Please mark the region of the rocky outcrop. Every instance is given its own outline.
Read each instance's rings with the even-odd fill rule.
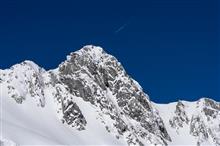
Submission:
[[[174,128],[179,129],[180,127],[184,127],[184,124],[189,124],[189,119],[186,114],[185,107],[185,105],[180,101],[179,101],[176,106],[175,112],[174,112],[175,114],[172,119],[169,120],[171,127]]]

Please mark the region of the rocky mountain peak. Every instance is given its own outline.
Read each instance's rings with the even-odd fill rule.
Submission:
[[[71,60],[79,59],[79,63],[84,63],[85,64],[89,62],[91,62],[95,64],[103,63],[104,62],[106,58],[110,57],[114,58],[112,56],[108,54],[100,47],[95,46],[91,45],[86,45],[88,46],[85,46],[81,49],[77,51],[70,53],[71,54],[67,56],[67,61],[70,61],[71,63]],[[83,64],[79,64],[81,65]]]
[[[120,62],[114,57],[110,55],[103,51],[100,47],[90,46],[85,46],[80,50],[72,53],[68,56],[66,61],[62,63],[59,67],[57,74],[56,79],[54,85],[61,84],[65,86],[67,91],[72,95],[81,98],[85,101],[98,108],[98,113],[105,116],[110,118],[114,124],[112,126],[106,125],[111,132],[110,128],[111,129],[117,129],[118,136],[123,136],[128,138],[126,139],[132,143],[137,143],[142,144],[147,143],[142,140],[138,138],[140,136],[147,141],[153,137],[152,135],[156,135],[158,143],[165,143],[170,140],[170,138],[163,124],[163,122],[149,100],[147,95],[143,92],[141,87],[126,73]],[[139,126],[131,124],[127,125],[129,121],[128,119],[136,121]],[[68,105],[63,105],[67,107],[70,102],[64,102]],[[73,99],[71,103],[75,103]]]

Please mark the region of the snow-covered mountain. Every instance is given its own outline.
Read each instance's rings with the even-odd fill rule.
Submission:
[[[19,64],[14,65],[10,69],[0,70],[1,126],[1,137],[0,141],[1,145],[31,145],[35,144],[40,145],[141,145],[178,145],[187,144],[194,145],[198,144],[205,145],[220,145],[220,103],[214,101],[208,98],[204,98],[196,102],[189,102],[181,101],[174,103],[164,105],[151,102],[148,96],[143,91],[140,85],[128,75],[120,63],[116,58],[106,53],[102,48],[90,45],[84,47],[78,51],[74,52],[67,56],[67,60],[63,62],[55,69],[47,71],[30,61],[25,61]]]
[[[201,99],[195,102],[179,101],[174,103],[166,104],[155,104],[157,109],[158,109],[162,119],[163,119],[164,123],[170,137],[171,137],[172,141],[170,144],[177,145],[215,145],[219,146],[220,144],[220,103],[208,98],[201,98]]]

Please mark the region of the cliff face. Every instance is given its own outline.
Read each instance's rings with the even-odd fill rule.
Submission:
[[[57,69],[46,71],[30,61],[25,61],[6,70],[0,70],[0,75],[1,97],[7,116],[4,116],[4,110],[2,110],[3,138],[10,139],[19,144],[41,144],[39,143],[48,144],[104,144],[111,145],[113,144],[122,145],[126,144],[131,145],[165,145],[173,143],[173,135],[169,133],[170,129],[175,129],[177,132],[186,125],[190,128],[189,135],[198,138],[198,144],[212,140],[214,144],[219,145],[219,129],[215,127],[211,127],[213,121],[219,126],[219,104],[209,99],[204,99],[196,103],[207,118],[206,120],[201,119],[200,115],[188,113],[185,109],[187,105],[181,102],[177,102],[176,107],[170,110],[166,110],[169,106],[159,105],[155,105],[143,91],[140,85],[127,74],[120,63],[116,58],[106,53],[102,48],[93,46],[86,46],[78,51],[74,52],[67,56],[67,60],[61,63]],[[35,129],[34,133],[39,135],[31,139],[22,140],[15,136],[19,131],[13,134],[8,130],[12,127],[7,123],[12,123],[16,120],[14,114],[20,114],[23,118],[19,118],[18,127],[26,126],[25,130]],[[35,127],[31,127],[24,124],[24,123],[34,122]],[[53,136],[44,129],[57,131]],[[163,114],[164,110],[170,112],[170,116],[168,120],[166,114]],[[42,136],[45,138],[38,138],[46,133],[51,137],[49,141],[47,136]],[[54,136],[59,138],[58,142],[52,140]],[[44,126],[40,126],[38,122],[45,122]],[[11,109],[19,111],[17,113],[11,112]],[[58,134],[58,129],[64,132]],[[89,140],[88,136],[94,138]],[[160,114],[158,111],[155,107],[158,107]],[[41,116],[46,118],[41,120]],[[34,116],[35,113],[40,116]],[[26,121],[20,122],[26,119]]]

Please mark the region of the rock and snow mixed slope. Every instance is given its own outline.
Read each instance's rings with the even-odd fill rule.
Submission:
[[[220,145],[220,103],[216,102],[213,100],[206,98],[201,98],[201,99],[195,102],[179,101],[174,103],[166,104],[155,104],[164,122],[172,141],[170,144],[177,145]]]
[[[187,144],[210,144],[219,145],[219,133],[220,126],[219,115],[220,107],[218,103],[208,99],[204,99],[195,103],[181,102],[164,105],[155,104],[151,102],[149,98],[143,91],[140,85],[127,74],[122,66],[116,58],[106,53],[102,48],[93,46],[85,46],[81,50],[74,52],[67,56],[67,60],[61,63],[57,69],[46,71],[30,61],[25,61],[10,68],[5,70],[0,70],[1,126],[2,136],[0,140],[1,144],[35,144],[41,145],[45,144],[49,145],[53,144],[68,145],[151,145],[183,144],[181,137],[184,136],[190,140]]]

